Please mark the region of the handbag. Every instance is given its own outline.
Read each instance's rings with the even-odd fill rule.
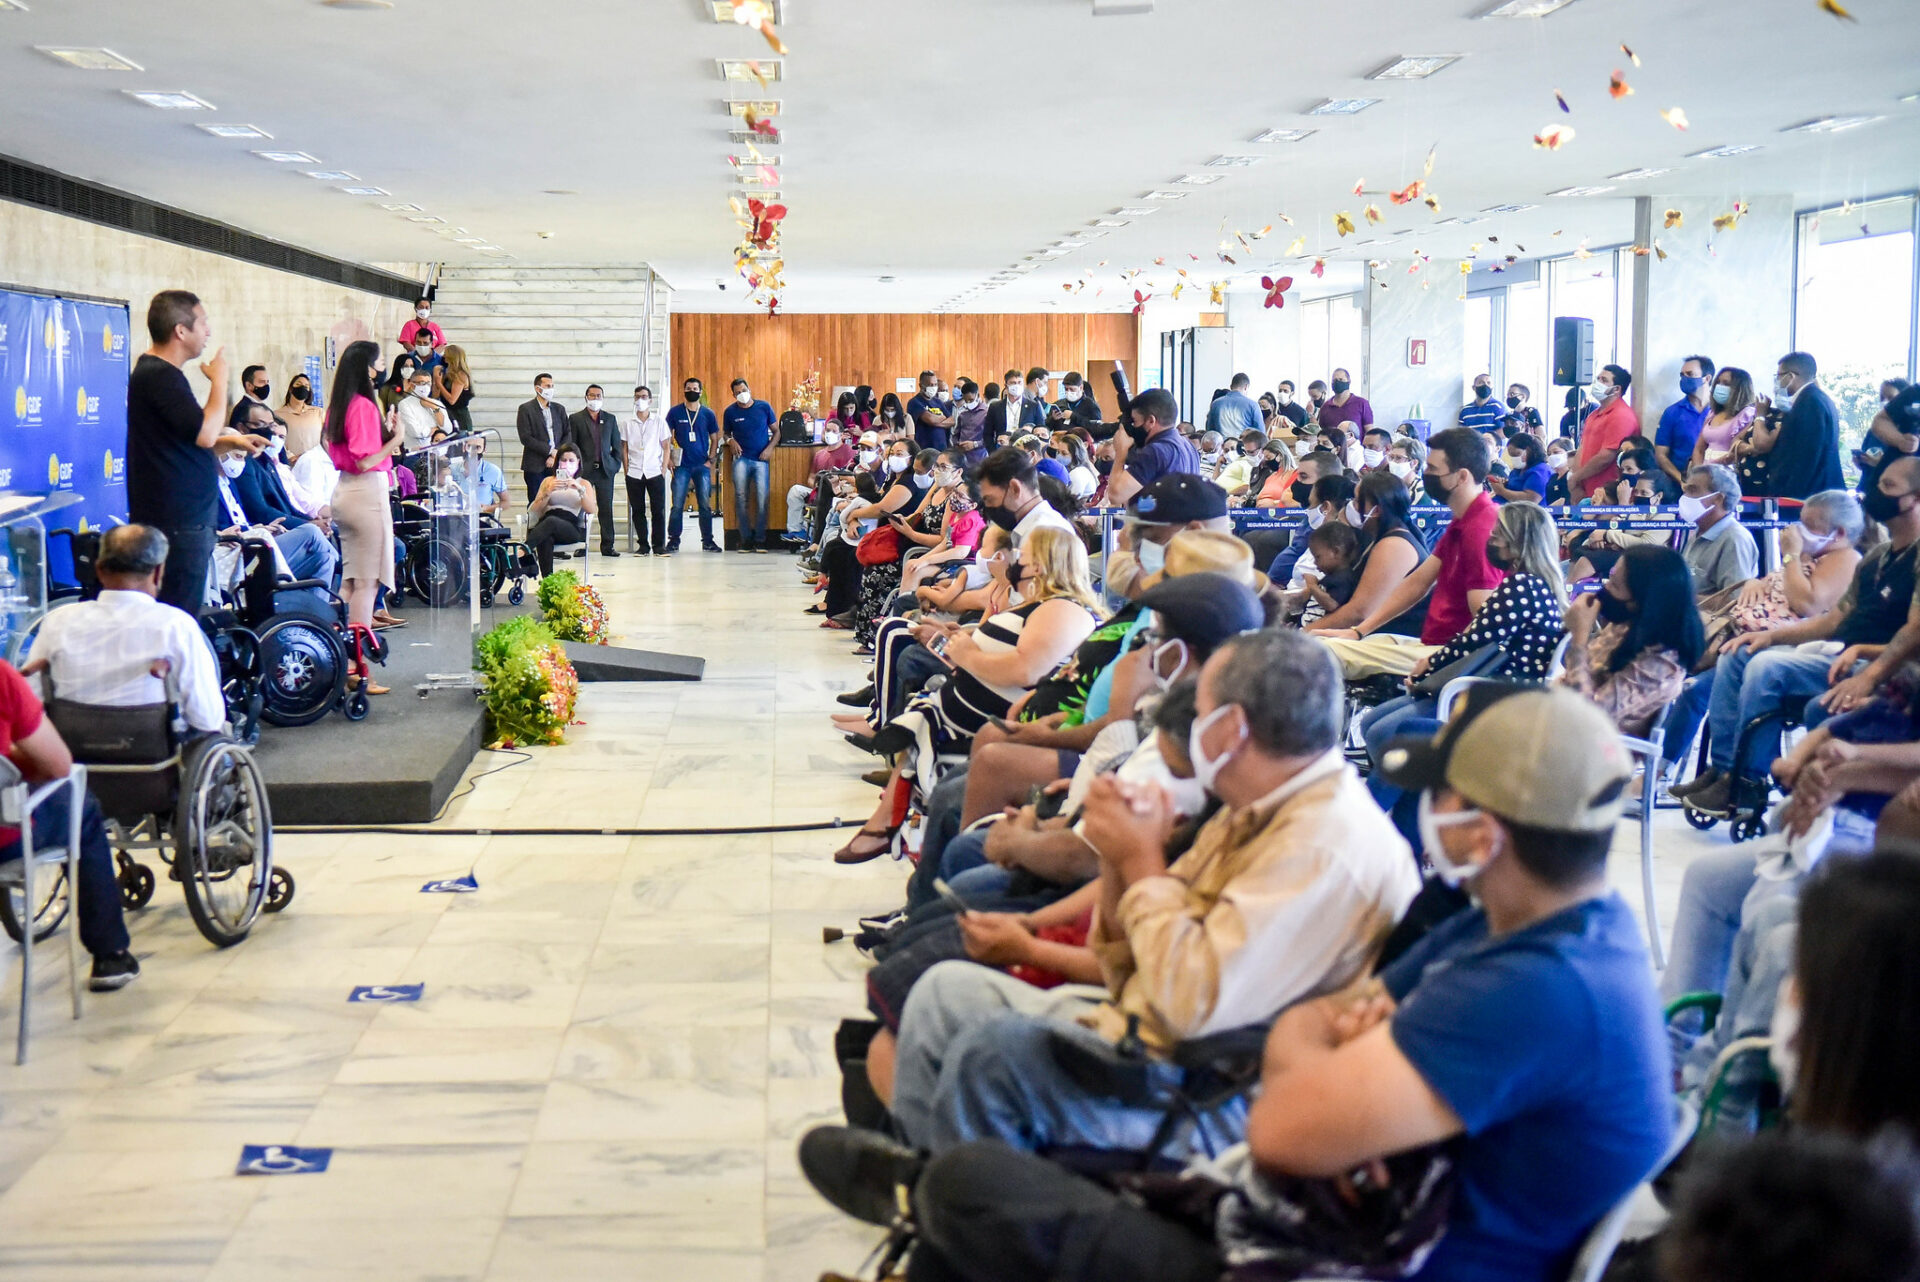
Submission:
[[[896,530],[889,524],[882,524],[862,537],[856,548],[856,558],[862,566],[884,565],[897,562],[901,555],[900,539]]]
[[[1488,643],[1453,661],[1437,671],[1430,671],[1409,687],[1409,693],[1418,698],[1438,698],[1450,681],[1464,677],[1492,677],[1503,668],[1508,657],[1498,644]]]

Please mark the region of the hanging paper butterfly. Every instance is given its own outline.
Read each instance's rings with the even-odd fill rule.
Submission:
[[[1636,68],[1642,66],[1641,61],[1637,54],[1628,46],[1622,43],[1619,48],[1627,57]]]
[[[1369,203],[1363,210],[1363,214],[1369,223],[1378,225],[1382,220],[1382,215],[1377,205]]]
[[[782,204],[769,205],[757,199],[749,199],[747,204],[754,223],[748,235],[750,242],[758,248],[769,248],[777,235],[780,221],[787,215],[787,207]]]
[[[1659,115],[1671,126],[1678,131],[1686,131],[1689,127],[1689,121],[1686,113],[1682,107],[1675,107],[1661,110]]]
[[[1684,216],[1681,210],[1674,208],[1669,208],[1664,211],[1664,229],[1671,229],[1682,226]]]
[[[1611,97],[1618,100],[1631,95],[1634,91],[1627,82],[1623,72],[1616,68],[1610,75],[1609,92]]]
[[[1424,204],[1433,212],[1437,214],[1441,212],[1441,204],[1437,195],[1429,194],[1424,200]]]
[[[1261,280],[1262,288],[1267,291],[1263,306],[1267,308],[1284,308],[1284,292],[1291,289],[1294,283],[1292,276],[1282,276],[1278,280],[1263,276]]]
[[[1430,146],[1425,158],[1423,173],[1423,177],[1431,177],[1435,163],[1437,152],[1437,142]]]
[[[1209,297],[1211,305],[1219,306],[1224,304],[1224,294],[1227,287],[1227,281],[1220,281],[1209,284]]]
[[[1352,189],[1352,194],[1357,196],[1363,194],[1365,187],[1363,178],[1355,182]]]
[[[1298,256],[1304,253],[1306,242],[1304,236],[1298,236],[1291,242],[1286,252],[1287,256]]]
[[[1334,223],[1337,233],[1343,238],[1356,230],[1350,214],[1346,211],[1339,211],[1334,218]]]
[[[1415,180],[1399,191],[1389,193],[1390,202],[1395,205],[1409,204],[1423,196],[1425,192],[1425,183],[1421,180]]]
[[[1550,124],[1539,131],[1533,138],[1533,143],[1536,148],[1556,151],[1573,140],[1576,131],[1567,125]]]
[[[1822,11],[1840,19],[1858,22],[1852,14],[1835,0],[1817,0],[1817,7]]]
[[[1564,113],[1570,114],[1571,108],[1562,92],[1556,89],[1554,92],[1554,97],[1557,104]]]
[[[1324,257],[1316,258],[1310,270],[1310,274],[1318,278],[1323,278],[1325,273],[1326,261]]]
[[[1143,293],[1135,289],[1134,294],[1135,305],[1133,309],[1133,315],[1138,316],[1143,313],[1146,302],[1150,299],[1151,295]]]

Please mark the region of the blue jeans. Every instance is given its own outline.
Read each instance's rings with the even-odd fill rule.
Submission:
[[[690,466],[679,466],[674,469],[668,539],[668,547],[677,547],[681,538],[685,505],[690,483],[695,490],[702,545],[709,546],[713,543],[711,501],[711,468],[705,464]]]
[[[1736,742],[1742,727],[1756,718],[1778,713],[1785,704],[1825,692],[1832,657],[1780,646],[1757,652],[1745,650],[1722,654],[1716,664],[1708,713],[1711,765],[1726,772],[1733,769]],[[1773,720],[1752,734],[1742,772],[1761,775],[1780,752],[1781,727]]]
[[[736,524],[742,547],[763,542],[768,524],[769,504],[770,465],[768,461],[739,457],[732,462]],[[754,500],[749,504],[749,481],[753,483]]]
[[[1436,698],[1404,695],[1376,706],[1361,717],[1361,727],[1369,758],[1374,768],[1368,778],[1369,791],[1383,810],[1391,813],[1403,790],[1385,781],[1379,769],[1380,759],[1390,741],[1401,735],[1437,733],[1439,723],[1435,720]]]
[[[340,560],[338,549],[317,525],[311,523],[282,531],[275,540],[295,579],[314,579],[333,587]]]
[[[960,834],[968,770],[963,766],[947,771],[926,799],[924,811],[926,819],[923,831],[920,859],[908,883],[907,902],[910,907],[920,907],[937,899],[932,887],[933,878],[942,874],[945,847]]]
[[[1714,685],[1715,671],[1708,671],[1687,679],[1663,721],[1663,769],[1681,762],[1706,716]]]
[[[95,957],[127,951],[131,941],[125,926],[115,864],[98,802],[89,794],[84,797],[80,828],[80,882],[77,895],[77,919],[81,943]],[[63,788],[47,798],[34,813],[33,826],[38,841],[44,845],[64,843],[70,819],[70,791]],[[0,863],[20,858],[22,845],[17,836],[0,849]],[[36,871],[36,879],[54,876],[54,868],[44,867]]]

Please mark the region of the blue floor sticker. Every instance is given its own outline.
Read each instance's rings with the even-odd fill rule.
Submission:
[[[305,1148],[276,1145],[243,1145],[236,1175],[281,1175],[322,1173],[328,1169],[333,1150],[329,1148]]]
[[[421,893],[449,893],[453,894],[472,893],[478,890],[477,878],[470,873],[463,877],[430,881],[421,886]]]
[[[349,1003],[388,1003],[417,1002],[421,999],[424,989],[424,983],[356,986],[352,990],[348,999]]]

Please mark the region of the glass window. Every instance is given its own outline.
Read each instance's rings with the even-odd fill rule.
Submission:
[[[1545,418],[1556,403],[1551,385],[1550,346],[1551,336],[1547,308],[1547,289],[1542,283],[1529,283],[1508,287],[1505,297],[1505,366],[1496,390],[1502,396],[1507,385],[1520,382],[1530,390],[1530,402]]]
[[[1362,310],[1359,295],[1339,296],[1327,299],[1327,329],[1328,371],[1334,368],[1345,368],[1352,376],[1356,391],[1367,386]]]
[[[1469,296],[1464,305],[1464,327],[1461,405],[1471,404],[1473,379],[1482,374],[1492,374],[1498,383],[1499,362],[1494,359],[1495,316],[1497,293]]]
[[[1583,259],[1569,257],[1552,260],[1549,265],[1552,317],[1585,317],[1593,322],[1595,371],[1607,363],[1620,363],[1617,324],[1619,293],[1616,285],[1613,252],[1600,252]]]
[[[1912,345],[1915,282],[1914,197],[1909,196],[1801,213],[1793,346],[1814,356],[1820,367],[1819,382],[1833,398],[1841,418],[1843,442],[1849,450],[1857,447],[1879,405],[1878,387],[1884,379],[1914,376]],[[1754,371],[1757,382],[1770,382],[1772,371]]]

